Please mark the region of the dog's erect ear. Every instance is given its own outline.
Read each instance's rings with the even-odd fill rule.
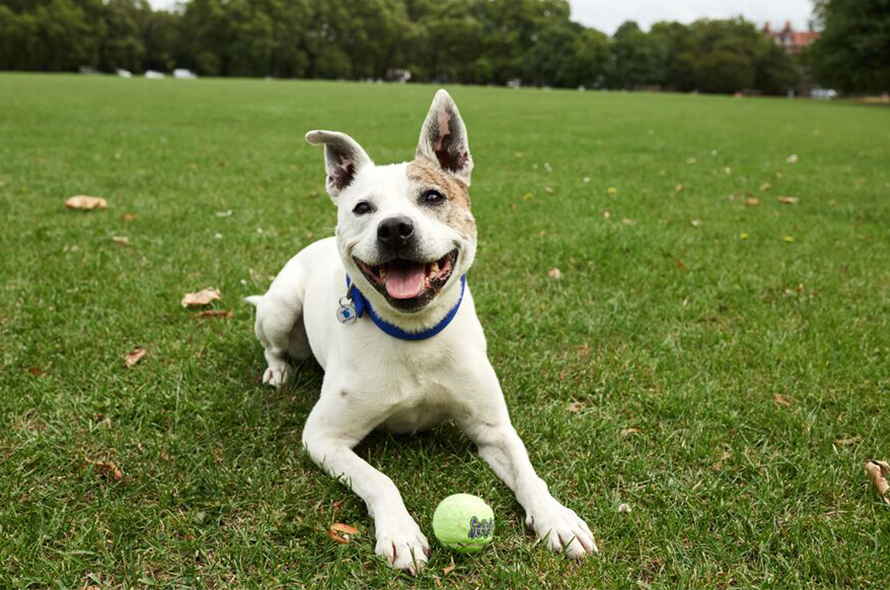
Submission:
[[[360,168],[373,162],[359,144],[348,135],[338,132],[315,130],[306,134],[306,141],[313,145],[324,145],[325,167],[327,175],[326,186],[328,192],[332,198],[336,199],[340,192],[350,185],[353,181]]]
[[[446,172],[451,174],[469,187],[473,161],[469,149],[466,129],[457,107],[451,97],[444,89],[440,89],[435,96],[422,128],[416,155],[425,157],[437,164]]]

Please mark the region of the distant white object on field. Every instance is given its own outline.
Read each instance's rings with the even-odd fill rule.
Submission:
[[[824,100],[830,100],[838,98],[838,93],[833,89],[814,88],[811,92],[811,96],[813,99]]]
[[[196,79],[198,76],[193,72],[191,70],[179,68],[173,70],[173,77],[176,79]]]
[[[147,70],[144,76],[148,79],[162,79],[166,77],[164,73],[152,70]]]
[[[117,76],[124,78],[130,78],[132,77],[132,73],[128,70],[122,68],[118,68],[115,72]]]

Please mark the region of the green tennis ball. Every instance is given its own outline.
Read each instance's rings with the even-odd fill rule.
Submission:
[[[432,523],[435,536],[441,544],[459,553],[472,553],[479,552],[492,541],[495,525],[493,511],[480,497],[467,494],[455,494],[444,499],[435,510]]]

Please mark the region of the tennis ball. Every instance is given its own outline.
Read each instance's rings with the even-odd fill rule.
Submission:
[[[441,544],[459,553],[473,553],[481,551],[484,547],[492,541],[495,526],[493,511],[481,498],[467,494],[455,494],[444,499],[435,510],[432,523],[435,536]]]

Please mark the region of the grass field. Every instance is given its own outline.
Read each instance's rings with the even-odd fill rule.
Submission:
[[[890,459],[890,109],[769,99],[470,88],[450,88],[467,123],[476,166],[471,192],[480,233],[479,255],[469,279],[515,424],[554,495],[587,519],[602,553],[579,563],[566,561],[534,544],[515,500],[452,424],[412,439],[373,434],[357,451],[399,485],[408,508],[428,535],[434,506],[449,493],[466,492],[485,496],[497,514],[497,542],[481,555],[454,558],[437,546],[427,572],[417,579],[395,572],[373,554],[373,525],[361,500],[310,464],[300,446],[301,425],[318,395],[322,372],[307,362],[293,383],[278,392],[259,385],[264,362],[243,296],[262,292],[286,260],[311,240],[332,234],[336,211],[324,193],[322,155],[301,139],[312,128],[350,132],[380,163],[410,159],[434,87],[231,80],[153,81],[90,77],[1,75],[0,88],[0,588],[540,588],[886,588],[890,579],[890,506],[877,501],[861,468],[866,459]],[[219,287],[232,318],[200,318],[179,306],[184,292]],[[108,210],[67,211],[62,202],[76,193],[105,197]],[[352,523],[362,532],[343,546],[325,534],[334,521]],[[122,357],[139,346],[148,354],[129,370]],[[121,479],[99,462],[114,462]]]

